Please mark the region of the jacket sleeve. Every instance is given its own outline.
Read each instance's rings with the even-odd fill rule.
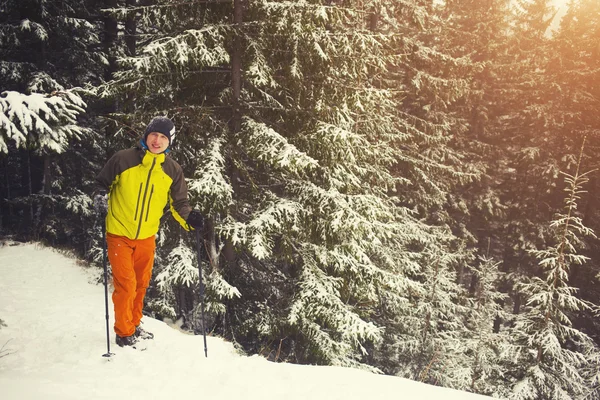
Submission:
[[[181,225],[184,229],[189,231],[190,229],[186,221],[192,209],[189,203],[187,185],[181,167],[179,167],[171,186],[170,193],[170,208],[173,216]]]
[[[94,194],[98,194],[99,193],[104,194],[109,192],[113,183],[117,177],[119,173],[117,166],[118,164],[118,153],[117,153],[111,157],[98,174],[95,179]]]

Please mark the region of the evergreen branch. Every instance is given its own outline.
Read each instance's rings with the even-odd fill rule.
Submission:
[[[588,137],[584,137],[580,150],[575,174],[572,176],[567,175],[566,181],[571,185],[569,189],[570,195],[565,201],[567,205],[567,213],[562,234],[559,241],[558,256],[559,267],[565,270],[565,249],[568,241],[567,236],[571,227],[572,215],[577,207],[576,200],[579,199],[578,194],[585,192],[581,190],[581,186],[587,181],[586,175],[593,171],[589,171],[583,174],[580,174],[580,170],[586,139]],[[554,286],[556,287],[558,275],[555,275]]]
[[[146,6],[130,6],[126,8],[106,8],[101,10],[102,13],[108,14],[112,14],[121,16],[125,16],[130,13],[141,11],[160,9],[169,8],[173,8],[183,6],[187,6],[199,4],[214,4],[229,3],[233,4],[234,0],[195,0],[187,2],[169,2],[165,4],[158,4]]]
[[[5,348],[12,339],[8,339],[3,345],[0,349],[0,358],[2,358],[14,353],[14,351],[12,351],[9,349],[5,349]],[[1,320],[0,320],[1,323],[3,321]]]

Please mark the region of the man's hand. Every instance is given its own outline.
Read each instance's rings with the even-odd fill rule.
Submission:
[[[192,210],[188,217],[186,221],[189,227],[193,228],[195,230],[201,230],[204,224],[204,219],[200,211],[196,210]]]
[[[108,208],[108,195],[105,193],[96,193],[93,200],[94,205],[94,209],[96,213],[101,215],[103,216],[107,214]]]

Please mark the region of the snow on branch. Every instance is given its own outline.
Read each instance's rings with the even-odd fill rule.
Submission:
[[[586,390],[585,372],[595,366],[590,355],[597,352],[597,348],[592,338],[574,326],[572,318],[582,311],[598,312],[598,306],[577,296],[578,289],[569,283],[570,271],[574,266],[583,264],[589,258],[577,252],[585,245],[583,238],[587,236],[596,237],[592,230],[584,226],[581,218],[577,216],[577,202],[584,191],[583,186],[587,181],[586,173],[579,173],[585,143],[584,139],[577,164],[575,175],[565,174],[566,192],[564,213],[557,214],[550,225],[555,243],[539,250],[528,251],[537,259],[545,274],[544,280],[536,276],[528,282],[515,284],[517,290],[524,295],[527,309],[516,317],[514,325],[518,345],[530,355],[519,360],[520,365],[532,366],[526,373],[523,380],[514,387],[515,398],[524,397],[521,393],[534,393],[528,398],[575,398]],[[540,379],[530,371],[539,367]]]
[[[91,216],[94,214],[94,206],[91,199],[89,195],[86,194],[80,190],[74,188],[74,192],[66,196],[57,196],[64,205],[66,209],[76,215]]]
[[[374,195],[366,194],[344,194],[335,189],[324,189],[312,183],[291,182],[288,186],[298,198],[299,203],[307,205],[315,215],[320,217],[319,231],[323,239],[340,235],[344,237],[355,237],[359,238],[363,235],[370,237],[383,237],[387,234],[394,231],[395,216],[389,204],[383,199]]]
[[[317,161],[300,150],[292,144],[283,136],[271,128],[262,123],[246,118],[243,122],[242,129],[243,139],[246,143],[248,153],[255,157],[256,159],[264,162],[271,166],[281,168],[297,174],[303,171],[318,165]]]
[[[225,159],[222,153],[223,139],[216,139],[210,141],[200,157],[201,161],[199,166],[196,170],[193,178],[188,180],[190,193],[195,194],[198,198],[202,199],[208,212],[221,210],[224,209],[232,203],[233,193],[233,189],[226,176],[225,165]]]
[[[173,249],[168,255],[166,265],[158,274],[156,278],[157,286],[161,293],[165,296],[170,293],[174,293],[177,286],[183,286],[189,288],[196,287],[199,283],[199,270],[196,261],[196,253],[181,240],[178,246]],[[211,294],[209,300],[206,305],[206,311],[220,313],[225,312],[225,307],[219,300],[230,299],[237,297],[242,297],[240,291],[235,287],[229,284],[216,269],[206,276],[206,290]]]
[[[19,28],[23,31],[29,32],[33,32],[36,38],[42,41],[46,41],[48,38],[48,33],[46,29],[40,24],[36,22],[32,21],[28,19],[25,19],[20,22]]]
[[[303,326],[317,344],[320,352],[335,365],[349,365],[352,358],[352,349],[359,348],[363,354],[366,352],[361,343],[367,341],[378,342],[381,338],[383,331],[372,323],[364,321],[349,305],[344,303],[341,298],[340,290],[343,285],[343,279],[327,275],[319,266],[311,250],[307,248],[301,251],[304,263],[301,274],[299,286],[298,296],[291,308],[288,321],[292,325]]]
[[[237,298],[241,297],[241,293],[238,289],[227,282],[224,278],[217,270],[213,270],[207,277],[206,285],[208,290],[213,293],[217,299],[229,299]],[[217,311],[221,312],[225,312],[225,306],[219,308]],[[210,303],[215,307],[216,303]]]
[[[247,223],[229,221],[222,225],[220,233],[231,240],[234,245],[238,245],[242,244],[248,247],[252,255],[258,259],[266,259],[272,254],[272,241],[270,236],[274,234],[283,232],[287,230],[295,231],[299,230],[299,218],[302,208],[300,204],[290,200],[277,198],[272,194],[271,200],[265,201],[266,207],[256,212]]]
[[[246,70],[245,75],[246,79],[256,87],[269,87],[273,88],[277,87],[277,83],[274,78],[274,73],[265,56],[265,49],[262,48],[262,44],[258,41],[248,38],[248,42],[246,51],[250,56],[250,63]],[[282,108],[284,107],[273,98],[269,96],[270,102],[273,103]],[[264,92],[265,97],[269,95],[265,93]]]
[[[152,42],[141,50],[141,57],[123,58],[118,61],[137,74],[142,73],[154,73],[162,71],[170,72],[173,67],[178,68],[189,65],[210,66],[217,66],[229,63],[229,55],[226,48],[222,45],[225,40],[225,33],[222,26],[208,26],[201,29],[193,29],[187,30],[176,36],[163,38]],[[119,77],[132,73],[131,71],[126,71],[116,75]]]
[[[56,94],[48,95],[33,93],[28,95],[13,91],[5,91],[0,96],[0,152],[8,152],[8,141],[11,140],[16,144],[17,148],[32,147],[42,152],[47,151],[61,153],[65,151],[70,139],[79,139],[86,133],[85,129],[77,125],[77,116],[85,111],[86,105],[78,95],[70,91],[62,91]]]
[[[199,277],[199,271],[195,264],[196,256],[194,252],[181,241],[178,246],[173,249],[169,254],[167,258],[167,267],[158,274],[156,279],[158,288],[163,291],[176,285],[182,285],[186,287],[191,287],[197,284]]]
[[[349,152],[349,150],[341,150],[347,148],[358,149],[371,147],[367,139],[363,135],[355,133],[348,129],[322,121],[319,121],[314,136],[319,142],[340,148],[340,151],[344,151]],[[344,121],[342,118],[343,113],[339,112],[340,125],[350,126],[352,121]],[[347,160],[352,161],[355,159],[349,155]]]

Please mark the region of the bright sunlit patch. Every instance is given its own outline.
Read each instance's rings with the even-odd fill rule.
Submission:
[[[554,6],[558,8],[563,8],[567,6],[569,1],[570,0],[553,0]]]

